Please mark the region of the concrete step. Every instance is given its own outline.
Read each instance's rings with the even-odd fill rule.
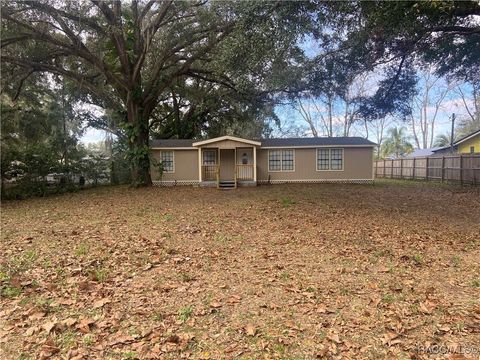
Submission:
[[[224,189],[231,189],[235,188],[235,181],[220,181],[219,184],[219,188]]]

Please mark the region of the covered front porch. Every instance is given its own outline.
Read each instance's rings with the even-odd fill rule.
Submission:
[[[238,186],[255,186],[257,182],[257,147],[261,144],[255,141],[228,136],[193,143],[193,146],[198,147],[199,181],[201,186],[215,186],[219,188],[235,188]]]

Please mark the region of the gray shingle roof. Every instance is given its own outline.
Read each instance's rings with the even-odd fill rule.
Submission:
[[[286,138],[264,139],[260,140],[262,144],[262,147],[274,147],[293,146],[291,147],[300,146],[333,146],[348,145],[352,146],[365,145],[369,145],[374,146],[376,144],[364,138],[360,137],[319,137],[315,138],[313,137],[311,138]]]
[[[291,147],[302,146],[373,146],[376,144],[362,137],[321,137],[315,138],[281,138],[261,139],[255,140],[261,142],[261,147],[282,147],[287,146]],[[163,139],[159,140],[154,140],[150,141],[150,147],[192,147],[192,143],[196,142],[201,140],[183,139]]]
[[[419,149],[413,150],[415,151],[411,153],[404,157],[409,158],[420,157],[429,156],[433,154],[437,151],[443,149],[442,147],[434,147],[432,148],[423,149]]]

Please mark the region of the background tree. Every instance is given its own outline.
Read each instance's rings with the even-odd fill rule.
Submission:
[[[410,143],[409,138],[406,133],[406,129],[403,127],[396,127],[388,129],[388,135],[380,151],[383,157],[393,156],[396,158],[398,158],[413,151],[413,145]]]
[[[196,79],[178,85],[172,88],[167,100],[152,113],[152,118],[150,122],[150,129],[153,138],[195,138],[219,136],[229,134],[253,138],[267,137],[270,130],[269,123],[275,119],[272,103],[268,96],[260,96],[253,90],[247,94],[242,94],[232,89],[225,87],[219,87],[211,83]]]
[[[335,91],[331,90],[323,92],[315,91],[314,94],[302,92],[299,97],[293,101],[292,106],[298,113],[308,126],[312,135],[315,137],[322,135],[329,137],[336,136],[350,136],[350,132],[353,125],[361,119],[360,110],[364,100],[368,98],[368,73],[363,73],[344,83],[342,90]],[[330,76],[337,76],[332,74]]]
[[[443,147],[450,146],[452,142],[451,135],[452,134],[439,134],[435,137],[435,141],[433,145],[435,147]]]
[[[415,143],[417,148],[429,148],[433,146],[435,133],[436,120],[442,109],[442,106],[448,95],[456,85],[449,83],[444,79],[434,75],[432,69],[430,68],[420,72],[418,87],[418,92],[412,99],[412,112],[410,116],[410,122]]]
[[[369,133],[372,137],[377,146],[375,154],[376,158],[380,158],[382,156],[381,151],[383,148],[383,144],[385,140],[387,133],[388,129],[392,127],[396,123],[396,119],[390,116],[386,116],[388,117],[383,117],[371,120],[367,122],[368,130],[369,128]]]
[[[17,95],[8,87],[4,87],[0,96],[1,106],[1,157],[2,185],[7,180],[22,180],[18,193],[42,195],[46,193],[45,184],[47,175],[55,173],[63,174],[66,180],[86,153],[79,143],[79,139],[83,132],[82,120],[78,117],[72,101],[72,96],[63,91],[62,84],[57,80],[36,74],[25,80],[23,92]],[[6,187],[2,186],[2,196]]]
[[[405,120],[410,118],[412,109],[410,101],[416,94],[417,80],[415,66],[431,66],[436,76],[449,78],[462,83],[480,72],[480,27],[474,16],[480,15],[480,5],[476,1],[454,2],[441,1],[431,2],[416,1],[402,2],[370,1],[372,2],[319,2],[320,11],[317,16],[327,23],[331,31],[326,33],[321,31],[313,34],[320,53],[317,58],[322,61],[329,57],[342,59],[348,63],[347,73],[360,74],[366,72],[375,72],[380,78],[375,93],[368,98],[361,99],[360,119],[370,121],[390,116]],[[434,141],[429,132],[428,142]]]
[[[462,137],[480,129],[480,75],[472,73],[466,83],[458,85],[454,91],[460,96],[463,105],[466,112],[466,116],[460,117],[455,130],[457,137]]]
[[[397,62],[396,70],[390,75],[391,83],[395,82],[411,60],[415,60],[434,65],[436,74],[440,76],[447,75],[455,77],[460,80],[465,80],[473,73],[478,75],[480,64],[480,27],[474,16],[480,15],[480,4],[476,1],[465,1],[461,2],[441,1],[430,2],[420,1],[390,1],[371,1],[367,2],[327,2],[322,4],[326,12],[334,12],[336,16],[328,17],[331,26],[339,35],[343,41],[342,50],[353,56],[357,56],[358,62],[363,62],[363,67],[372,69],[376,65]]]

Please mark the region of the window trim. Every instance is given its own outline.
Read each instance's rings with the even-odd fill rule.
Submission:
[[[253,162],[253,147],[239,147],[237,148],[236,149],[236,160],[235,164],[238,165],[244,165],[246,164],[242,164],[242,156],[237,156],[246,150],[250,151],[250,157],[247,153],[248,159],[250,161],[247,165],[254,165]]]
[[[160,153],[160,162],[163,163],[162,156],[163,153],[171,152],[172,154],[172,171],[168,171],[164,169],[163,168],[163,173],[170,174],[176,173],[175,172],[175,151],[173,150],[161,150]]]
[[[214,166],[218,165],[217,149],[203,149],[202,152],[202,166]],[[204,154],[208,152],[210,152],[214,153],[214,164],[205,164]]]
[[[344,171],[345,165],[345,163],[344,148],[333,147],[329,148],[321,147],[317,147],[315,151],[315,163],[316,171],[323,172],[340,172]],[[341,150],[342,156],[342,168],[340,169],[331,169],[331,150]],[[318,156],[319,150],[328,150],[328,163],[329,169],[319,169],[318,166]]]
[[[285,148],[283,149],[270,149],[268,150],[267,163],[267,168],[269,173],[288,172],[295,172],[296,162],[296,153],[294,148]],[[280,163],[280,170],[271,170],[270,167],[270,152],[273,151],[279,151],[281,152],[285,150],[291,150],[293,153],[293,169],[291,170],[284,170],[282,169],[283,163],[283,159],[281,154]]]
[[[316,148],[315,151],[315,157],[316,167],[316,171],[330,171],[330,149],[328,148]],[[326,169],[319,169],[318,165],[319,155],[319,151],[327,151],[328,153],[327,158],[327,162],[328,168]]]

